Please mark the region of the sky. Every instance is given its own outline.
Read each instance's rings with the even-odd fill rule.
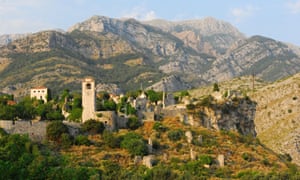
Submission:
[[[138,20],[163,19],[171,21],[177,21],[191,19],[201,19],[207,17],[213,17],[230,23],[247,36],[258,35],[266,36],[273,39],[294,44],[300,46],[300,0],[273,0],[271,1],[255,0],[164,0],[0,0],[0,34],[32,33],[44,30],[55,29],[61,29],[66,30],[73,25],[83,21],[95,15],[99,15],[114,18],[134,18]]]

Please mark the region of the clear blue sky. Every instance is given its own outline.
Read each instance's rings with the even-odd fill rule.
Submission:
[[[62,29],[66,30],[75,23],[83,21],[94,15],[101,15],[115,18],[132,17],[141,20],[146,20],[159,18],[173,21],[191,19],[199,19],[210,16],[230,23],[236,27],[243,33],[248,36],[255,35],[263,35],[278,40],[295,44],[300,46],[300,0],[274,0],[270,1],[264,0],[178,0],[0,0],[0,34],[4,34],[34,32],[50,29]]]

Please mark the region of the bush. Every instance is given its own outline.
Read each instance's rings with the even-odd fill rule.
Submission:
[[[155,167],[151,169],[146,172],[146,175],[145,179],[157,179],[162,180],[173,179],[177,179],[178,177],[178,175],[170,168],[166,166],[160,165],[159,166],[155,166]]]
[[[200,164],[204,165],[205,164],[211,165],[213,161],[213,158],[211,156],[205,155],[201,155],[198,157],[198,162],[199,160]]]
[[[2,128],[0,128],[0,138],[3,136],[7,135],[6,131]]]
[[[217,177],[226,179],[228,178],[229,180],[233,172],[230,168],[226,167],[222,167],[224,168],[218,168],[215,173]]]
[[[167,129],[168,128],[161,124],[163,123],[160,122],[155,122],[153,126],[153,129],[159,132],[165,132]]]
[[[252,155],[248,153],[243,153],[242,156],[243,159],[249,162],[251,162],[253,159]]]
[[[193,104],[187,104],[186,106],[187,110],[194,110],[196,106]]]
[[[213,89],[214,93],[216,90],[217,92],[221,89],[219,89],[219,85],[216,83],[214,83],[213,85]]]
[[[53,141],[57,141],[57,142],[61,140],[61,138],[62,134],[67,133],[68,133],[68,129],[66,125],[64,125],[62,121],[55,121],[51,122],[47,125],[46,130],[46,135],[48,139]]]
[[[75,144],[78,145],[85,145],[89,146],[91,143],[88,138],[88,137],[83,135],[79,135],[77,136],[76,136],[75,140]]]
[[[183,131],[179,129],[175,130],[173,130],[168,132],[168,138],[172,141],[177,141],[181,140],[181,139],[183,136]]]
[[[72,143],[72,140],[70,135],[66,133],[63,133],[61,136],[61,142],[62,148],[66,149],[70,147],[71,147]]]
[[[104,130],[102,137],[103,140],[105,144],[106,145],[111,148],[119,148],[120,146],[121,138],[115,137],[113,133],[107,130]]]
[[[140,155],[142,156],[147,154],[148,153],[148,149],[146,144],[141,136],[135,133],[131,132],[130,132],[123,136],[123,140],[121,142],[121,147],[127,149],[128,152],[132,155]]]
[[[133,116],[129,118],[127,124],[126,124],[129,129],[134,130],[140,127],[142,124],[138,119],[137,117]]]
[[[102,134],[105,128],[104,124],[101,122],[91,119],[86,121],[82,124],[81,128],[83,132],[86,132],[90,134],[98,134],[98,133]]]

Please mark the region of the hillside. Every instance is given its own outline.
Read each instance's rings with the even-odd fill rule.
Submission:
[[[229,81],[225,81],[219,84],[220,89],[222,93],[226,92],[228,90],[238,90],[249,96],[257,104],[254,122],[258,139],[267,147],[278,153],[282,154],[286,153],[291,155],[293,162],[300,164],[299,153],[299,130],[300,126],[299,122],[300,112],[299,106],[300,86],[300,74],[297,74],[272,83],[264,82],[257,78],[253,81],[253,77],[243,77],[234,79]],[[206,87],[189,91],[192,97],[200,97],[206,94],[212,93],[212,86],[208,86]],[[254,85],[254,92],[253,89],[253,83]]]
[[[87,20],[76,24],[66,32],[58,31],[45,31],[32,34],[9,41],[6,45],[0,47],[0,91],[13,94],[17,97],[26,95],[30,87],[43,85],[51,88],[54,93],[60,92],[62,89],[69,88],[80,91],[80,80],[86,76],[93,76],[98,84],[111,84],[115,87],[124,91],[136,89],[140,87],[153,87],[157,90],[163,90],[162,84],[166,85],[168,91],[176,91],[223,81],[236,77],[253,74],[267,81],[273,81],[299,72],[299,49],[265,37],[257,36],[246,38],[238,30],[228,23],[211,18],[178,22],[155,21],[151,22],[142,22],[132,19],[117,19],[101,16],[94,16]]]
[[[287,153],[291,155],[294,162],[300,164],[300,158],[299,154],[300,148],[300,139],[299,135],[300,131],[300,121],[299,123],[300,111],[299,101],[300,93],[300,73],[290,77],[276,82],[257,90],[251,97],[257,102],[258,102],[257,111],[255,119],[256,129],[258,134],[258,138],[268,147],[279,153]]]
[[[3,159],[0,160],[0,165],[5,164],[8,169],[4,174],[4,169],[0,168],[2,175],[7,178],[16,177],[31,177],[47,179],[68,178],[72,177],[104,179],[202,179],[236,178],[239,179],[260,178],[295,178],[299,177],[296,166],[290,163],[285,155],[279,155],[266,148],[256,139],[250,136],[243,136],[234,132],[209,130],[202,127],[197,128],[184,125],[174,117],[168,117],[159,122],[144,122],[143,126],[135,130],[121,130],[117,132],[89,135],[80,135],[76,137],[73,144],[65,132],[63,141],[49,141],[45,144],[39,144],[28,141],[26,136],[10,135],[8,136],[0,130],[1,147],[0,152],[4,149],[9,152],[13,150],[12,144],[17,145],[18,149],[14,151],[14,156],[10,153],[3,153]],[[147,145],[147,139],[151,139],[151,143]],[[124,144],[132,144],[129,148]],[[142,147],[149,147],[146,149],[139,149]],[[26,162],[23,157],[27,157]],[[21,166],[22,164],[22,168],[15,168]],[[141,151],[144,156],[140,155]]]

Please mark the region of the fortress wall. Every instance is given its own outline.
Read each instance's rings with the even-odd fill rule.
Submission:
[[[4,129],[7,133],[12,134],[28,134],[29,138],[33,140],[34,141],[43,141],[45,138],[46,140],[46,130],[47,122],[42,122],[24,121],[14,121],[14,122],[10,120],[0,120],[0,127]]]
[[[45,121],[33,122],[35,121],[16,121],[14,122],[10,120],[0,120],[0,128],[3,128],[7,133],[12,134],[28,134],[29,138],[34,141],[40,142],[44,140],[46,140],[46,132],[47,122]],[[80,123],[76,123],[68,122],[64,121],[63,123],[68,127],[70,135],[74,136],[78,135],[80,127]]]

